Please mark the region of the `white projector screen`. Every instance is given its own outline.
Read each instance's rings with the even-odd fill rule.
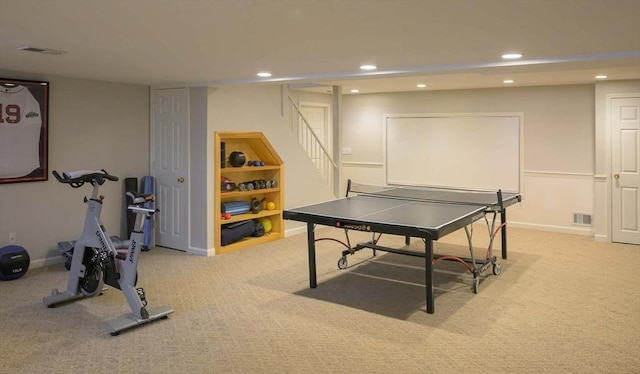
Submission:
[[[426,114],[404,115],[385,115],[386,137],[386,174],[387,184],[400,185],[432,186],[477,189],[520,191],[520,176],[523,153],[521,137],[522,115],[510,113],[506,114],[494,114],[434,115]]]

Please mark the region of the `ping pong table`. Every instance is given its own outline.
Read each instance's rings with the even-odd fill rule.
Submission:
[[[506,216],[506,208],[522,200],[518,192],[505,192],[500,190],[493,192],[438,188],[402,187],[387,187],[360,185],[348,180],[347,197],[334,200],[286,210],[282,213],[284,219],[307,223],[307,235],[310,288],[317,288],[316,257],[316,247],[315,228],[318,225],[344,229],[347,236],[348,250],[343,251],[343,256],[338,263],[339,268],[346,268],[346,255],[367,248],[387,252],[425,258],[426,311],[430,314],[434,313],[433,265],[442,260],[451,260],[463,263],[473,275],[473,292],[478,293],[479,275],[488,268],[492,268],[495,275],[500,274],[500,266],[492,252],[493,239],[497,232],[501,232],[502,258],[507,259]],[[434,254],[433,242],[453,232],[464,228],[469,242],[470,258]],[[490,243],[486,258],[482,260],[475,260],[472,243],[473,223],[484,218],[489,227],[488,214],[492,216],[492,222],[489,229]],[[380,246],[375,238],[375,233],[405,236],[405,243],[409,244],[411,237],[420,238],[425,242],[424,253],[405,249]],[[351,246],[348,237],[348,230],[364,231],[373,233],[372,240]],[[500,224],[496,229],[495,224],[497,214],[500,214]]]

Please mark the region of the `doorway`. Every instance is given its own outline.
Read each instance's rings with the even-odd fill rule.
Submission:
[[[610,180],[611,196],[611,238],[613,242],[640,244],[640,95],[609,97],[609,123],[611,131],[611,176]]]
[[[153,116],[152,128],[153,138],[152,161],[152,172],[155,177],[157,206],[160,211],[156,216],[156,245],[180,250],[187,251],[189,243],[188,227],[189,207],[188,193],[189,187],[189,160],[188,155],[189,113],[188,88],[174,88],[170,89],[152,89],[152,99]]]

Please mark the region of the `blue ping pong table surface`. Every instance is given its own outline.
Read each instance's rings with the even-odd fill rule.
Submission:
[[[483,217],[484,212],[499,205],[498,192],[493,192],[437,189],[399,188],[393,187],[297,208],[284,210],[284,219],[310,222],[339,227],[347,225],[358,230],[358,225],[365,225],[366,231],[380,231],[421,237],[428,236],[434,240],[461,228]],[[519,194],[514,192],[501,192],[503,207],[516,203],[520,198]]]

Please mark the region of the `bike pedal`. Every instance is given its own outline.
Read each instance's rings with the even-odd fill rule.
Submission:
[[[143,305],[143,306],[147,306],[147,303],[144,290],[143,288],[137,288],[136,290],[139,297]]]

